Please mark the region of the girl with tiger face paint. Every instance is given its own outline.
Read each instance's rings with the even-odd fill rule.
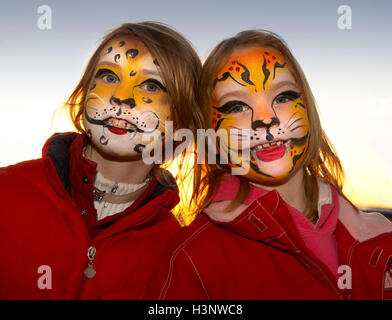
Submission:
[[[231,172],[235,172],[242,186],[233,196],[228,207],[232,211],[240,207],[250,191],[251,185],[258,186],[266,190],[276,189],[286,199],[312,221],[316,218],[318,197],[317,176],[325,176],[341,193],[343,172],[339,161],[322,129],[313,96],[302,69],[282,39],[273,33],[265,31],[246,31],[223,41],[212,51],[204,63],[199,88],[199,99],[204,119],[203,128],[213,128],[216,132],[223,130],[228,134],[219,135],[219,159],[216,164],[199,165],[195,167],[195,188],[193,198],[200,208],[205,208],[211,200],[221,180]],[[227,154],[227,164],[219,162],[222,152]]]
[[[204,63],[199,86],[200,111],[197,115],[203,122],[201,127],[206,130],[212,128],[218,131],[220,155],[208,164],[207,149],[204,163],[195,167],[194,199],[198,205],[198,214],[189,227],[176,234],[166,254],[161,268],[153,279],[150,289],[145,296],[149,299],[231,300],[268,299],[381,299],[391,297],[392,279],[392,224],[380,214],[360,212],[342,193],[343,173],[339,160],[321,127],[312,93],[301,68],[282,39],[269,31],[248,30],[224,40],[213,49]],[[352,288],[340,285],[346,279],[339,266],[347,267],[355,278]],[[241,166],[246,169],[248,163],[250,170],[242,176],[232,170]],[[228,162],[219,160],[224,151],[228,151]],[[384,258],[376,268],[368,262]]]
[[[235,143],[239,146],[244,139],[250,140],[250,158],[244,160],[249,165],[249,172],[243,176],[253,181],[266,185],[279,184],[293,176],[303,160],[308,145],[309,123],[306,108],[300,90],[281,53],[275,50],[267,48],[245,48],[235,52],[229,59],[214,82],[214,103],[210,106],[211,124],[215,130],[225,129],[231,139],[239,139]],[[238,159],[244,154],[244,150],[238,151],[229,147],[234,142],[230,141],[223,141],[229,154],[229,159]],[[238,129],[238,135],[229,135],[230,129]]]

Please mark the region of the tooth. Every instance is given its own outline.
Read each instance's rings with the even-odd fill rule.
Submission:
[[[268,143],[266,143],[262,145],[264,148],[267,148],[271,145]]]
[[[277,146],[280,146],[282,143],[282,141],[278,141],[277,144]]]

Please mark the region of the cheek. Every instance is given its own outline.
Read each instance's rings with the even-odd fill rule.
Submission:
[[[88,92],[86,97],[97,98],[102,102],[103,99],[107,103],[112,95],[113,89],[113,88],[109,86],[102,84],[102,82],[98,81],[93,81]]]
[[[214,109],[211,110],[210,119],[210,127],[211,127],[215,128],[217,124],[217,122],[221,119],[223,115],[219,112]]]

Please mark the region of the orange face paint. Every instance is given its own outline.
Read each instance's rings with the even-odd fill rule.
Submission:
[[[88,135],[95,146],[101,150],[114,156],[131,156],[140,154],[150,139],[145,140],[147,135],[162,134],[164,130],[164,122],[171,119],[171,109],[168,96],[161,77],[158,65],[144,44],[136,38],[128,37],[123,37],[111,40],[101,53],[87,95],[85,104],[84,123]],[[145,133],[145,139],[141,138]]]
[[[278,184],[292,176],[302,161],[307,150],[309,133],[309,124],[306,107],[299,88],[296,83],[283,56],[278,51],[267,48],[245,48],[234,53],[219,73],[214,82],[214,90],[215,98],[211,105],[211,126],[216,130],[222,129],[227,131],[229,139],[220,141],[228,153],[230,166],[234,167],[236,162],[241,162],[243,167],[248,167],[249,171],[244,175],[249,179],[262,184]],[[245,150],[241,147],[247,138],[250,143],[249,157],[244,159]],[[236,129],[239,134],[229,134],[231,129]],[[234,143],[240,146],[236,149],[230,147]]]

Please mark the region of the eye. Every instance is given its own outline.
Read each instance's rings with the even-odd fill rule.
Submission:
[[[239,113],[244,112],[250,109],[250,108],[248,105],[241,101],[230,101],[219,107],[215,109],[218,110],[218,111],[226,114],[235,113]]]
[[[105,82],[111,84],[117,83],[120,82],[119,78],[112,70],[103,68],[98,70],[94,77],[96,78],[100,78]]]
[[[238,113],[243,112],[248,110],[250,108],[247,105],[239,104],[235,105],[229,110],[229,113]]]
[[[104,75],[102,78],[104,81],[111,84],[118,83],[119,81],[118,77],[112,74],[107,74],[109,75]]]
[[[149,92],[153,92],[154,93],[159,91],[160,90],[158,86],[156,84],[152,83],[146,83],[142,85],[141,84],[141,88],[142,88],[147,91]]]
[[[301,96],[301,94],[300,92],[292,91],[287,91],[280,93],[273,101],[273,105],[278,104],[283,104],[288,102],[293,101],[297,99]]]
[[[162,91],[166,92],[166,88],[162,85],[162,83],[155,79],[148,79],[144,81],[138,86],[150,93],[156,93],[162,90]]]

